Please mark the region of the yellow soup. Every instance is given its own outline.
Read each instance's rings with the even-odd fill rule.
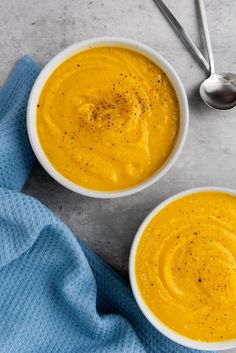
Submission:
[[[220,192],[203,192],[189,195],[173,202],[157,213],[144,230],[139,242],[135,262],[135,272],[139,289],[145,303],[159,320],[178,333],[192,339],[208,342],[236,339],[236,197]]]
[[[51,75],[44,86],[38,103],[37,114],[37,128],[41,145],[48,159],[58,172],[71,181],[83,187],[100,191],[110,191],[128,188],[142,182],[158,170],[168,158],[174,146],[179,127],[179,107],[175,91],[165,73],[152,62],[140,54],[126,49],[111,47],[100,47],[81,52],[63,62]]]

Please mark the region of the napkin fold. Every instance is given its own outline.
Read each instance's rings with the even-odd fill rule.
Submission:
[[[40,70],[40,66],[26,55],[18,62],[0,91],[0,353],[42,353],[57,352],[68,353],[72,352],[95,353],[162,353],[191,352],[191,350],[175,344],[154,329],[143,316],[135,302],[128,284],[117,275],[99,258],[81,242],[77,240],[68,228],[44,206],[33,198],[20,193],[33,165],[34,157],[28,141],[26,129],[26,105],[31,88]]]

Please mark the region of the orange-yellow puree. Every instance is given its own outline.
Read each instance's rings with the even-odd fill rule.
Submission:
[[[142,182],[158,170],[168,158],[174,146],[179,127],[179,107],[175,91],[165,74],[162,70],[142,55],[127,49],[111,47],[100,47],[81,52],[73,56],[61,64],[51,75],[44,86],[38,103],[37,116],[37,126],[40,142],[48,159],[58,172],[71,181],[83,187],[101,191],[110,191],[128,188]]]
[[[160,321],[178,333],[192,339],[209,342],[236,339],[236,197],[221,192],[203,192],[186,196],[170,204],[157,213],[147,226],[139,242],[136,257],[135,271],[139,289],[146,304]]]

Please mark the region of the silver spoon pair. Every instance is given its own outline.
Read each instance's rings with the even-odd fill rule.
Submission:
[[[204,4],[204,0],[198,0],[204,36],[206,44],[209,63],[207,62],[199,50],[186,33],[178,21],[171,12],[161,0],[154,0],[157,5],[166,17],[185,45],[190,51],[204,69],[210,74],[209,78],[203,81],[200,87],[200,93],[201,97],[206,104],[214,109],[225,110],[233,108],[236,104],[236,74],[229,73],[215,74],[215,68],[213,54],[210,37],[205,8]]]

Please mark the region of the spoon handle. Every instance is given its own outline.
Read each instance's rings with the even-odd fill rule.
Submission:
[[[210,70],[211,74],[214,74],[215,72],[215,68],[213,54],[210,36],[209,30],[206,13],[204,2],[204,0],[199,0],[199,6],[202,24],[204,36],[206,44],[208,57],[209,58]]]
[[[169,10],[162,0],[153,0],[160,9],[172,26],[184,44],[202,67],[209,73],[209,65],[208,63],[200,51],[191,39],[186,33],[183,28],[178,21],[171,11]]]

